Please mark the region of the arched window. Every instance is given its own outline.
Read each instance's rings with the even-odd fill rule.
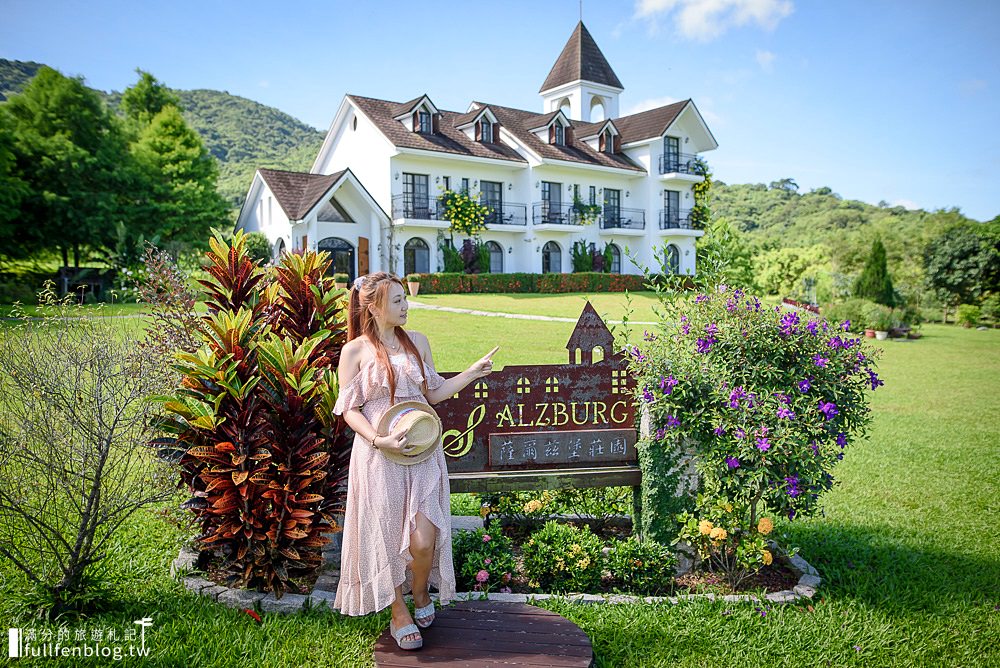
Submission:
[[[595,123],[605,120],[605,108],[603,102],[603,98],[596,96],[591,99],[590,122]]]
[[[553,241],[549,241],[543,246],[542,253],[542,273],[561,273],[561,250],[558,244]]]
[[[610,244],[610,257],[611,261],[608,270],[610,273],[619,274],[621,273],[621,252],[616,244]]]
[[[675,244],[670,244],[666,247],[665,256],[664,272],[668,274],[678,274],[680,265],[680,253],[678,248]]]
[[[332,262],[327,272],[328,276],[337,273],[343,273],[348,275],[349,279],[349,283],[353,282],[355,275],[355,249],[350,243],[343,239],[332,237],[321,239],[317,245],[317,250],[321,252],[326,252],[330,254]]]
[[[285,242],[283,238],[279,238],[274,246],[273,255],[273,259],[275,262],[279,261],[281,257],[286,251]]]
[[[494,241],[487,241],[485,245],[489,251],[490,255],[490,262],[489,273],[503,273],[503,250],[501,245]]]
[[[563,98],[563,100],[559,102],[558,108],[563,111],[566,116],[570,118],[571,108],[571,103],[569,98]]]
[[[414,237],[407,241],[404,248],[404,274],[419,273],[430,273],[430,268],[429,264],[430,260],[429,246],[424,240],[418,237]]]

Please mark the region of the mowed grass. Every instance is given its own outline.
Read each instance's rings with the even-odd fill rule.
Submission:
[[[598,666],[1000,666],[1000,502],[1000,436],[1000,331],[977,331],[928,324],[920,341],[873,343],[886,351],[880,368],[887,385],[873,394],[874,423],[867,439],[848,447],[846,458],[834,472],[840,484],[824,498],[824,516],[779,524],[777,532],[820,571],[825,581],[810,611],[804,605],[764,606],[743,603],[687,602],[677,605],[576,605],[553,601],[542,604],[579,624],[592,638]],[[261,625],[246,615],[193,596],[168,577],[169,564],[190,532],[175,528],[152,509],[135,514],[108,555],[107,566],[117,592],[112,612],[68,623],[71,628],[131,627],[134,619],[151,616],[155,624],[146,634],[152,657],[132,665],[234,666],[263,663],[272,666],[370,666],[374,642],[389,620],[386,613],[353,619],[320,610],[289,616],[265,614]],[[563,362],[572,324],[478,317],[413,309],[409,326],[428,334],[440,371],[461,371],[498,343],[498,364]],[[552,314],[579,313],[582,304],[572,296],[549,296]],[[1,597],[0,618],[11,626],[43,628],[44,624],[15,618],[8,597]],[[22,586],[18,575],[0,562],[5,589]],[[495,311],[491,296],[477,296],[476,308]],[[78,660],[72,665],[106,665]]]
[[[590,301],[597,312],[606,320],[621,320],[629,307],[624,293],[592,293],[545,294],[505,293],[501,294],[464,294],[428,295],[420,294],[416,297],[409,297],[410,301],[433,306],[443,306],[475,310],[568,318],[579,318],[586,302]],[[658,304],[653,292],[629,292],[632,312],[629,319],[639,321],[656,321],[654,307]]]

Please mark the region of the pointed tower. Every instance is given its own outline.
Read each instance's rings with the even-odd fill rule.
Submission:
[[[547,77],[540,90],[544,103],[544,112],[548,113],[562,108],[571,119],[592,122],[617,117],[619,113],[618,96],[624,88],[584,24],[580,20]]]

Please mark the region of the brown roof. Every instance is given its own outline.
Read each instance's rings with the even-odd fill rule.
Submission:
[[[261,168],[259,172],[286,214],[291,221],[301,220],[319,201],[323,196],[343,174],[346,170],[341,171],[328,175],[322,175]]]
[[[524,144],[534,152],[544,158],[644,172],[645,170],[622,153],[612,155],[594,150],[586,143],[578,140],[567,146],[554,145],[542,140],[530,130],[544,125],[539,121],[545,118],[551,118],[554,114],[541,114],[490,104],[489,106],[503,127],[513,134]],[[574,121],[573,126],[578,127]]]
[[[623,89],[623,86],[582,21],[580,21],[557,59],[540,90],[542,92],[576,80],[582,80]]]
[[[347,96],[371,119],[382,133],[397,147],[411,148],[452,154],[521,162],[526,162],[515,150],[505,144],[492,144],[477,142],[470,138],[462,131],[455,128],[456,118],[468,115],[442,110],[438,128],[439,132],[435,134],[421,134],[406,129],[395,117],[406,111],[404,104],[353,95]]]
[[[667,127],[674,121],[690,100],[685,100],[679,102],[635,114],[614,119],[615,124],[621,134],[621,141],[623,145],[632,142],[659,136],[663,134]]]

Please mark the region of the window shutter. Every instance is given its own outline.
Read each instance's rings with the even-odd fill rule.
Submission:
[[[412,119],[412,128],[414,132],[419,132],[420,128],[419,117],[419,111],[414,111]]]
[[[475,137],[475,141],[482,141],[482,121],[480,120],[475,123],[474,129]]]
[[[620,135],[615,135],[613,141],[613,153],[619,153],[621,149],[621,139]]]
[[[599,152],[606,152],[606,132],[602,132],[599,137]]]
[[[553,124],[549,126],[549,143],[554,145],[555,141],[555,125]]]
[[[573,144],[574,134],[574,129],[571,125],[565,128],[565,136],[564,134],[565,143],[568,147]]]
[[[432,117],[432,130],[436,135],[439,131],[439,121],[441,114],[435,113]]]
[[[493,124],[493,143],[500,144],[500,126],[499,122]]]

